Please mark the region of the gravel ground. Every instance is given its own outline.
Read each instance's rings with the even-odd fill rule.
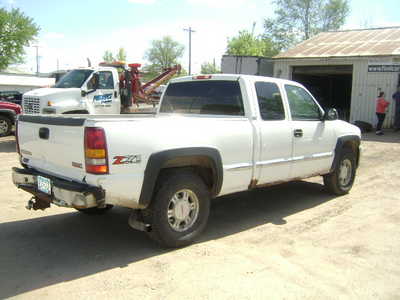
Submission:
[[[0,138],[0,267],[0,298],[37,299],[60,299],[87,298],[114,299],[118,298],[141,299],[400,299],[400,134],[389,132],[380,138],[370,133],[363,137],[363,155],[355,184],[350,194],[339,198],[326,194],[319,178],[214,199],[208,226],[200,241],[192,246],[176,250],[162,250],[142,233],[132,230],[127,224],[129,209],[117,208],[102,216],[87,216],[69,209],[53,207],[44,211],[29,211],[24,208],[29,198],[28,194],[15,188],[10,179],[10,168],[18,165],[14,137]]]

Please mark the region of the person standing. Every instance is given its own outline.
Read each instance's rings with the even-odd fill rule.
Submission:
[[[397,90],[392,96],[392,98],[395,103],[395,118],[394,125],[395,131],[399,131],[400,129],[400,85],[399,87],[398,85]]]
[[[380,92],[376,101],[376,115],[378,119],[378,121],[376,129],[376,135],[383,135],[382,128],[383,123],[385,119],[386,114],[386,110],[390,103],[389,102],[385,100],[384,96],[385,96],[384,92]]]

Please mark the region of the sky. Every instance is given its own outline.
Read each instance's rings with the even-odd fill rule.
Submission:
[[[116,53],[121,46],[127,51],[127,63],[135,62],[145,64],[144,54],[151,46],[151,41],[156,40],[168,35],[185,46],[185,52],[181,60],[182,67],[188,70],[188,53],[189,35],[184,29],[190,27],[195,31],[192,35],[192,73],[200,72],[201,63],[215,61],[218,66],[227,47],[227,39],[238,34],[239,30],[248,29],[250,32],[255,21],[255,34],[263,34],[263,19],[274,15],[273,0],[108,0],[71,0],[65,1],[43,0],[0,0],[0,7],[11,8],[19,8],[41,28],[37,41],[31,45],[38,45],[40,72],[49,72],[55,70],[86,66],[88,57],[94,65],[101,61],[105,51],[109,50]],[[349,0],[351,12],[343,29],[352,29],[370,27],[400,26],[400,0]],[[26,72],[36,72],[36,47],[27,47],[25,63],[17,68]]]

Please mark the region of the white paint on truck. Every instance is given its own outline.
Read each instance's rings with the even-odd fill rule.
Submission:
[[[265,77],[223,74],[219,75],[177,78],[171,81],[163,95],[156,114],[138,115],[23,116],[18,123],[18,142],[21,158],[26,171],[14,170],[14,182],[18,187],[30,189],[22,181],[34,182],[37,175],[64,180],[78,187],[64,199],[56,199],[55,203],[61,203],[65,206],[76,207],[88,194],[97,197],[99,207],[109,204],[147,211],[161,209],[152,205],[161,184],[181,172],[194,172],[192,176],[199,176],[209,187],[212,198],[261,186],[323,174],[327,184],[332,185],[337,194],[348,192],[353,182],[359,155],[360,130],[351,124],[338,120],[334,111],[326,113],[302,85],[291,81]],[[174,220],[180,216],[190,217],[192,211],[199,214],[197,196],[188,188],[176,192],[186,196],[174,196],[168,208],[168,222],[177,225]],[[85,168],[85,158],[88,154],[101,157],[93,162],[99,162],[106,154],[106,173],[99,175],[88,172]],[[104,132],[105,138],[99,149],[86,149],[87,142],[96,145],[96,140],[86,142],[85,131],[90,128]],[[178,241],[170,237],[170,242],[161,242],[170,246],[184,245],[187,241]],[[160,175],[163,170],[170,170],[172,175],[164,177]],[[85,207],[91,207],[97,203],[90,200]],[[179,221],[182,226],[191,222]],[[186,158],[187,153],[198,153]],[[93,191],[103,192],[101,197]],[[68,183],[64,189],[71,191]],[[210,154],[198,154],[199,150]]]

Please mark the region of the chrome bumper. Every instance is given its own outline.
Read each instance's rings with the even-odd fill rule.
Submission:
[[[42,209],[49,207],[50,203],[58,206],[76,208],[81,209],[93,207],[105,207],[105,192],[103,189],[85,184],[63,180],[46,174],[42,174],[34,170],[28,169],[22,169],[13,167],[12,172],[12,179],[14,184],[19,188],[32,194],[36,200],[40,201],[42,203],[37,207]],[[39,175],[51,179],[51,194],[44,193],[38,190],[37,185],[37,177]]]

